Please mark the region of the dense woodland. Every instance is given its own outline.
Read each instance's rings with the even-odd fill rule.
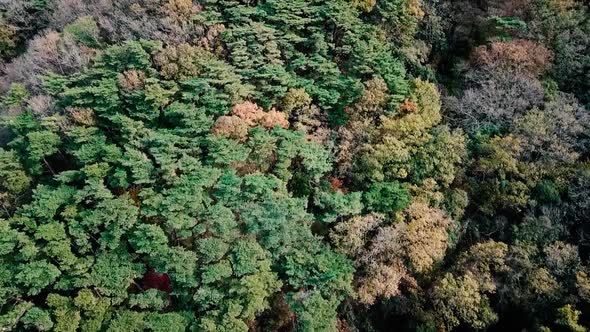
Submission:
[[[590,10],[583,0],[0,0],[0,331],[217,332],[505,331],[582,332],[590,329]]]

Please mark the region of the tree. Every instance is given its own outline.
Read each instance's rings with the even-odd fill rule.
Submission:
[[[420,202],[414,202],[403,212],[394,225],[387,225],[385,215],[373,214],[362,217],[354,217],[336,226],[331,236],[336,245],[338,250],[354,258],[358,272],[357,281],[359,302],[367,304],[373,304],[379,299],[390,299],[401,294],[402,286],[417,290],[419,277],[427,275],[444,256],[448,245],[448,234],[451,229],[452,221],[445,216],[443,212]]]
[[[587,329],[578,323],[579,317],[581,312],[575,309],[569,304],[568,304],[558,310],[558,318],[556,322],[558,324],[567,327],[571,331],[584,331]]]
[[[452,274],[446,274],[442,280],[434,286],[432,291],[433,305],[439,317],[441,325],[448,329],[452,329],[464,324],[474,329],[483,329],[489,326],[498,320],[497,316],[490,307],[488,299],[480,293],[480,289],[478,283],[470,273],[456,279]]]
[[[387,213],[393,213],[404,210],[410,204],[410,197],[407,189],[397,182],[393,182],[389,183],[379,183],[373,184],[365,194],[365,201],[368,209],[376,212]]]
[[[336,306],[352,293],[352,264],[312,233],[312,223],[329,215],[336,218],[361,211],[360,194],[347,196],[343,204],[339,195],[331,196],[317,185],[326,182],[331,157],[319,144],[307,141],[302,133],[289,130],[285,114],[274,110],[266,112],[253,103],[246,102],[224,110],[208,109],[210,100],[199,101],[186,96],[193,87],[166,80],[152,60],[160,45],[140,40],[107,48],[87,71],[71,76],[53,76],[48,79],[48,93],[52,94],[63,114],[42,117],[26,111],[10,122],[14,137],[8,148],[0,151],[0,170],[4,170],[1,184],[7,191],[8,221],[2,221],[1,275],[14,275],[11,287],[6,280],[0,284],[9,315],[3,318],[7,326],[53,328],[63,331],[85,330],[138,331],[182,331],[191,328],[207,331],[248,331],[248,323],[270,307],[270,299],[279,295],[293,300],[289,304],[301,319],[301,328],[320,323],[307,318],[315,314],[315,302],[326,306],[321,318],[325,329],[336,326]],[[222,125],[226,119],[238,119],[243,128],[237,137]],[[310,190],[291,192],[289,182],[295,174]],[[301,291],[315,292],[312,304],[293,295]],[[15,198],[30,189],[34,187],[26,203]],[[346,210],[349,197],[358,202],[351,212]],[[211,93],[223,95],[227,83]],[[307,202],[316,202],[313,210],[307,208]],[[330,198],[314,200],[323,193]]]
[[[0,187],[3,193],[0,197],[0,201],[4,209],[4,213],[8,213],[20,203],[20,196],[28,189],[32,181],[31,177],[26,173],[23,166],[19,161],[17,155],[14,151],[7,151],[3,149],[0,149]]]

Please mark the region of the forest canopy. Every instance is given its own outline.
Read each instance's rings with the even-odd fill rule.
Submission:
[[[583,332],[590,326],[590,8],[579,0],[16,0],[0,2],[0,331],[156,331],[253,332],[502,331]]]

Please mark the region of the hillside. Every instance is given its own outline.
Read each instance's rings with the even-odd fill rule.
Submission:
[[[582,332],[590,328],[590,10],[585,0],[0,0],[0,331],[216,332],[561,331]]]

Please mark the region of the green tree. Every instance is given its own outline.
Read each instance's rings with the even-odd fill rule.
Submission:
[[[139,41],[106,48],[89,70],[70,76],[52,76],[47,79],[47,92],[53,95],[62,114],[41,117],[26,111],[9,122],[15,138],[6,149],[0,150],[0,185],[7,190],[7,220],[0,223],[2,233],[0,274],[7,277],[0,282],[5,327],[94,331],[184,331],[190,328],[207,331],[248,331],[248,324],[270,307],[270,300],[278,295],[288,299],[304,288],[317,293],[314,300],[327,306],[322,319],[328,327],[335,327],[337,305],[352,293],[352,264],[312,233],[312,224],[317,220],[353,214],[361,211],[360,194],[329,195],[323,187],[331,167],[331,154],[318,144],[307,140],[303,133],[289,130],[279,111],[262,111],[262,121],[253,121],[241,139],[215,134],[214,122],[231,110],[227,87],[236,81],[217,80],[213,89],[213,76],[180,82],[170,81],[156,69],[153,56],[161,49],[157,43]],[[316,308],[298,300],[290,303],[304,323]],[[306,190],[290,191],[292,178],[302,181]],[[194,85],[206,88],[201,96],[194,95]]]

